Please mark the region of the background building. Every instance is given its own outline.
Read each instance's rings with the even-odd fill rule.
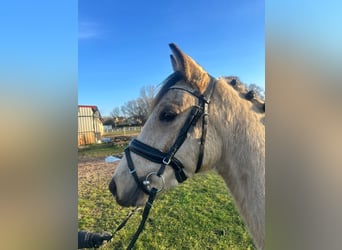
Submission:
[[[104,130],[103,127],[103,120],[97,106],[83,105],[79,105],[78,108],[78,146],[83,145],[92,144],[96,143],[100,141]]]

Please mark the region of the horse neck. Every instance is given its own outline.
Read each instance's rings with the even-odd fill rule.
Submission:
[[[250,232],[251,233],[258,248],[263,248],[264,230],[264,215],[265,183],[264,179],[265,169],[265,128],[261,121],[262,115],[257,113],[253,110],[252,103],[245,100],[232,88],[225,82],[221,82],[218,86],[218,91],[216,91],[216,100],[219,100],[214,107],[216,116],[217,124],[224,124],[218,128],[218,134],[221,135],[223,148],[220,161],[216,164],[216,169],[225,181]]]

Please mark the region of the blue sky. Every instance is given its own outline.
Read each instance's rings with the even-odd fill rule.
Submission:
[[[265,10],[264,1],[259,0],[253,1],[200,0],[148,1],[79,0],[78,15],[79,22],[78,47],[78,103],[84,105],[97,105],[103,116],[109,115],[113,108],[122,106],[126,102],[138,98],[141,87],[151,85],[157,85],[165,79],[172,71],[169,57],[170,51],[168,45],[172,41],[205,68],[212,76],[233,75],[239,76],[242,81],[249,84],[254,83],[265,89]]]

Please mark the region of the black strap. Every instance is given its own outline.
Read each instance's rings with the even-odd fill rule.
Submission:
[[[127,250],[128,250],[132,249],[139,236],[143,230],[151,208],[155,199],[156,195],[158,191],[157,189],[153,187],[150,192],[148,200],[145,205],[144,210],[142,216],[142,220],[137,230],[132,238],[130,243],[127,248]],[[126,224],[127,222],[130,218],[136,211],[140,209],[141,208],[136,207],[130,212],[124,220],[118,227],[114,232],[113,235],[123,228]]]
[[[207,131],[208,117],[208,113],[204,113],[203,115],[202,124],[202,133],[199,150],[199,154],[197,163],[195,173],[197,173],[200,169],[202,165],[203,161],[204,153],[204,148],[206,137]]]
[[[211,81],[208,88],[204,94],[202,100],[201,100],[204,111],[203,113],[202,124],[202,133],[200,145],[199,150],[199,155],[196,167],[195,173],[197,173],[200,169],[202,165],[203,161],[204,153],[205,142],[207,133],[208,122],[209,110],[209,105],[211,97],[213,93],[216,81],[215,78],[211,77]]]
[[[208,87],[202,96],[197,90],[191,89],[185,86],[174,86],[169,89],[176,89],[180,90],[185,91],[198,98],[199,102],[199,106],[195,106],[192,111],[195,112],[195,108],[198,108],[198,113],[193,115],[193,121],[190,122],[191,114],[182,129],[177,139],[179,142],[176,141],[175,145],[169,150],[171,151],[175,147],[179,147],[174,151],[172,151],[174,156],[175,153],[186,138],[186,134],[190,127],[190,126],[195,125],[200,117],[202,116],[202,134],[200,143],[198,160],[197,161],[195,173],[199,171],[201,167],[203,162],[205,142],[206,138],[208,122],[208,108],[210,101],[215,85],[216,81],[214,77],[210,76],[210,82]],[[184,138],[181,136],[183,128],[185,133]],[[170,158],[172,159],[172,154]]]
[[[180,161],[176,158],[174,156],[185,140],[187,136],[188,131],[193,125],[197,123],[198,119],[202,116],[203,110],[204,109],[198,106],[194,106],[191,111],[184,125],[181,129],[177,138],[172,147],[165,153],[142,142],[136,139],[133,139],[128,147],[125,151],[128,156],[130,157],[128,149],[137,154],[144,157],[144,158],[157,163],[161,163],[163,168],[167,165],[169,165],[173,168],[175,172],[175,176],[178,182],[184,182],[187,178],[183,170],[184,167]],[[129,168],[133,174],[134,178],[138,181],[135,171],[133,163],[131,159],[127,159]],[[146,188],[145,185],[143,190]],[[168,164],[164,163],[167,162]],[[157,172],[160,173],[161,171]]]
[[[150,194],[147,202],[146,202],[144,210],[142,216],[142,220],[139,226],[130,243],[127,248],[127,250],[128,250],[132,249],[136,241],[144,228],[146,220],[147,220],[148,216],[154,200],[158,191],[157,189],[153,187],[150,192]]]
[[[163,152],[144,143],[136,139],[133,139],[130,143],[128,147],[129,150],[153,162],[163,164],[163,160],[167,157],[168,154]],[[181,183],[185,181],[187,178],[183,170],[185,168],[182,164],[177,158],[173,157],[170,162],[169,164],[173,169],[174,170],[177,181]],[[134,166],[133,165],[128,162],[128,165]]]
[[[131,174],[135,180],[135,181],[139,187],[142,191],[149,195],[150,193],[150,192],[142,182],[140,181],[135,169],[134,166],[130,153],[129,148],[126,148],[125,150],[125,154],[127,161],[128,164],[127,164]]]
[[[127,216],[120,224],[114,232],[113,235],[119,231],[125,226],[127,222],[130,218],[136,211],[142,209],[138,207],[135,207],[134,209],[129,212]]]
[[[187,136],[187,134],[190,128],[197,122],[201,115],[202,115],[203,111],[200,107],[196,106],[194,106],[191,111],[188,117],[180,131],[178,136],[172,147],[171,147],[167,153],[167,160],[171,159],[171,161],[174,157],[174,156],[185,140]]]

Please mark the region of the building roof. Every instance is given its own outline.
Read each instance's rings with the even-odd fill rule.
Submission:
[[[79,108],[91,108],[94,113],[97,112],[99,113],[99,117],[102,122],[103,122],[103,119],[99,110],[97,106],[93,105],[78,105]]]
[[[78,105],[78,107],[89,108],[91,108],[96,111],[98,110],[98,107],[94,105]]]

